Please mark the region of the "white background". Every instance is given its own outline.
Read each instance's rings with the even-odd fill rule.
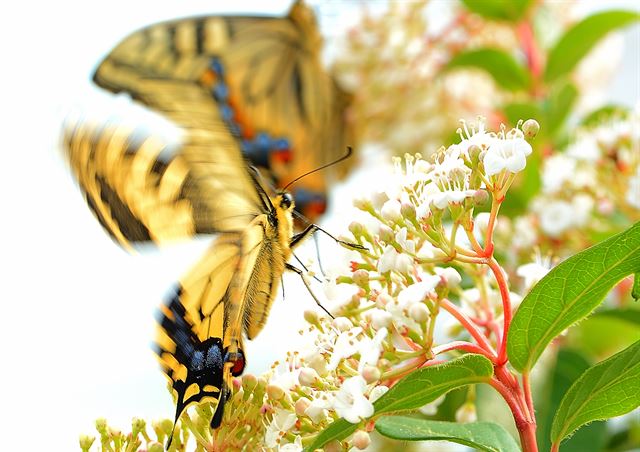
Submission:
[[[124,36],[146,24],[177,17],[224,12],[282,14],[287,10],[289,1],[253,2],[116,0],[101,2],[60,0],[52,2],[22,2],[2,11],[0,30],[0,128],[3,143],[0,170],[1,229],[0,356],[1,450],[77,450],[78,433],[93,433],[94,418],[103,417],[125,430],[133,415],[149,419],[173,416],[173,405],[150,347],[154,335],[154,312],[167,289],[194,262],[207,241],[130,256],[113,244],[90,214],[56,147],[61,123],[71,106],[100,107],[109,96],[92,87],[88,78],[97,62]],[[262,372],[297,340],[302,310],[315,307],[296,278],[286,277],[286,301],[277,300],[266,329],[248,351],[250,370]],[[621,71],[611,86],[610,98],[631,105],[639,100],[638,28],[625,33],[627,47]],[[353,187],[371,186],[372,161],[335,195],[331,214],[325,221],[337,231]],[[357,2],[324,2],[319,8],[324,31],[336,32],[354,18]],[[333,253],[332,243],[323,242],[323,253]],[[634,2],[618,2],[630,8]],[[587,2],[587,10],[595,6],[595,2]]]

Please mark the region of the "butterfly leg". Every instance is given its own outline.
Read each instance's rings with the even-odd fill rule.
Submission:
[[[294,272],[298,274],[301,278],[308,291],[316,303],[327,315],[333,319],[334,317],[322,304],[315,295],[307,279],[306,279],[303,271],[292,265],[287,263],[286,265],[286,269]]]
[[[309,224],[304,230],[299,233],[294,235],[291,240],[290,245],[291,249],[293,249],[298,245],[309,235],[314,233],[317,231],[324,233],[335,241],[349,248],[356,249],[366,250],[367,248],[361,245],[344,241],[339,239],[335,237],[327,231],[323,229],[319,226],[315,224]]]

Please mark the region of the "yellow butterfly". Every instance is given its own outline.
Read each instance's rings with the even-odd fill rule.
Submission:
[[[152,109],[167,113],[179,124],[197,125],[204,129],[224,129],[238,142],[241,150],[255,165],[267,169],[277,186],[284,187],[296,176],[338,158],[348,144],[355,144],[346,116],[350,98],[323,69],[320,58],[322,42],[313,12],[303,1],[296,1],[286,17],[260,17],[214,16],[184,19],[152,25],[135,32],[123,40],[100,64],[94,75],[94,81],[100,86],[114,92],[125,92]],[[326,180],[318,173],[307,178],[293,191],[300,212],[313,220],[325,211],[326,203]],[[194,97],[174,96],[183,86],[198,87]],[[340,165],[341,176],[347,169],[346,165]],[[213,106],[217,111],[209,113]]]

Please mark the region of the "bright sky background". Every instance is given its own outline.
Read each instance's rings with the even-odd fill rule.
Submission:
[[[20,2],[3,12],[0,30],[1,79],[0,88],[0,109],[4,162],[1,166],[0,189],[3,210],[0,239],[3,290],[1,295],[0,330],[2,355],[0,378],[4,418],[0,424],[0,450],[76,451],[79,433],[94,433],[94,418],[106,417],[112,425],[127,429],[132,416],[148,419],[173,416],[173,405],[165,386],[166,382],[149,348],[154,336],[154,313],[168,288],[193,264],[208,242],[203,241],[132,256],[115,246],[88,210],[57,149],[59,127],[70,107],[100,108],[112,98],[92,87],[88,79],[98,61],[123,37],[144,25],[177,17],[225,12],[282,14],[288,9],[289,1],[256,2],[115,0],[105,2],[60,0],[55,2]],[[285,278],[286,301],[277,300],[267,326],[248,351],[250,370],[262,372],[297,340],[303,310],[315,308],[296,276]],[[628,105],[639,98],[638,69],[639,33],[626,33],[628,47],[622,71],[611,86],[611,98]],[[375,162],[368,162],[369,168],[356,174],[349,184],[337,188],[331,213],[325,222],[332,231],[340,231],[340,212],[347,208],[353,187],[362,187],[374,172]],[[356,2],[324,2],[319,10],[326,31],[338,31],[353,17]],[[322,253],[334,254],[334,244],[322,241]],[[34,444],[18,446],[25,437]]]

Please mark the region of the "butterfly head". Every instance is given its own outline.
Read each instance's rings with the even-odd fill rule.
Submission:
[[[283,192],[278,194],[276,198],[277,204],[279,207],[285,211],[289,211],[293,209],[295,205],[293,197],[290,192]]]

